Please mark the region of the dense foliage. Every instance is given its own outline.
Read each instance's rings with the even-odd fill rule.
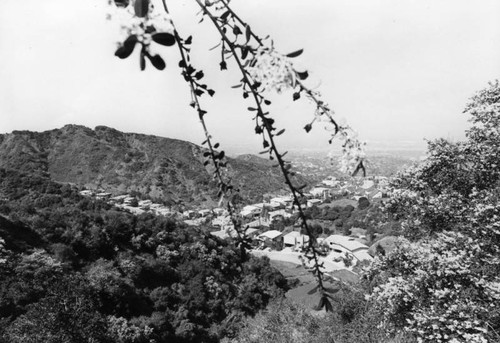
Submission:
[[[5,342],[184,342],[217,341],[222,337],[233,335],[241,318],[255,313],[275,297],[280,297],[287,286],[284,278],[270,266],[267,260],[240,255],[238,249],[197,229],[185,227],[168,218],[146,214],[135,216],[118,210],[103,202],[80,196],[71,186],[54,183],[45,178],[0,168],[0,210],[2,242],[0,249],[0,335]],[[21,228],[24,235],[14,234]]]
[[[497,342],[500,338],[500,234],[500,174],[498,167],[500,162],[500,85],[497,81],[473,97],[471,103],[466,108],[466,113],[471,116],[472,128],[466,132],[466,141],[453,143],[441,139],[429,144],[428,158],[423,163],[400,174],[393,184],[394,189],[391,201],[387,205],[387,211],[400,220],[405,238],[398,248],[372,265],[369,276],[376,287],[372,297],[384,311],[385,328],[392,332],[403,330],[410,332],[421,342]]]
[[[333,309],[332,313],[321,312],[315,313],[294,301],[287,300],[273,302],[267,309],[256,316],[245,321],[243,327],[234,341],[238,343],[262,343],[266,342],[287,343],[297,342],[312,343],[334,342],[339,343],[376,343],[389,342],[385,336],[384,331],[379,329],[380,319],[380,313],[377,308],[369,306],[369,302],[365,299],[363,289],[358,287],[345,287],[331,298]],[[412,338],[400,336],[401,340],[393,340],[392,343],[413,343]]]

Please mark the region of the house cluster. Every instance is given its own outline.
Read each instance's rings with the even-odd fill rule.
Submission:
[[[334,199],[343,198],[350,198],[356,200],[362,197],[366,197],[370,200],[375,199],[381,199],[387,196],[387,188],[389,184],[389,178],[382,176],[370,176],[370,177],[359,179],[353,178],[346,180],[339,180],[334,177],[330,177],[322,181],[321,184],[311,189],[309,193],[313,194],[315,197],[325,199],[330,198]]]
[[[133,214],[137,215],[141,214],[145,212],[151,212],[157,215],[170,215],[176,213],[168,207],[158,203],[154,203],[150,200],[139,200],[135,197],[128,194],[116,196],[114,196],[110,193],[102,191],[83,190],[79,193],[84,196],[91,196],[97,199],[103,200],[119,208],[121,208]]]
[[[282,231],[271,229],[274,220],[282,221],[292,216],[298,210],[293,204],[293,197],[289,196],[276,196],[265,202],[248,205],[242,208],[239,214],[244,222],[243,227],[246,237],[252,238],[255,251],[270,251],[283,254],[292,253],[300,253],[309,242],[309,236],[302,234],[298,227],[289,227]],[[207,224],[219,230],[211,231],[211,235],[224,239],[239,235],[235,230],[228,211],[222,208],[190,210],[181,213],[173,211],[168,207],[154,203],[150,200],[139,200],[129,194],[116,196],[103,191],[97,192],[89,190],[82,190],[80,194],[105,200],[134,214],[149,212],[159,215],[178,215],[186,224],[196,226],[203,224]],[[306,200],[304,204],[308,207],[320,205],[326,201],[341,198],[348,198],[357,200],[361,197],[366,197],[371,200],[384,197],[389,181],[386,177],[378,176],[361,179],[339,180],[334,177],[329,177],[311,189],[305,194]],[[368,246],[364,244],[363,237],[351,237],[339,235],[331,235],[317,239],[317,244],[327,255],[330,262],[342,262],[351,261],[354,265],[358,261],[373,259],[368,253]]]

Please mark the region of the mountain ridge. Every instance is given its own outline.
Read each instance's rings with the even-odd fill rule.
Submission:
[[[93,129],[84,126],[70,124],[58,129],[54,129],[41,132],[18,130],[5,134],[0,134],[0,167],[27,171],[48,177],[57,182],[73,183],[91,189],[103,189],[114,194],[135,192],[145,197],[160,200],[167,204],[216,204],[216,183],[212,177],[213,167],[204,165],[204,148],[187,141],[137,133],[127,133],[105,126],[97,126]],[[268,161],[257,156],[241,158],[228,158],[228,167],[225,172],[245,201],[258,201],[266,192],[277,192],[287,190],[278,168],[273,168]],[[297,182],[304,182],[302,176]]]

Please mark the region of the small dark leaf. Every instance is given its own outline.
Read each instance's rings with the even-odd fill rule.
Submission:
[[[311,128],[312,130],[312,125],[311,124],[307,124],[304,128],[306,132],[310,132]]]
[[[225,61],[221,61],[220,64],[220,69],[223,70],[227,70],[227,65]]]
[[[251,87],[254,89],[258,89],[261,85],[261,83],[259,82],[255,82]]]
[[[248,43],[250,39],[251,35],[251,30],[249,25],[246,25],[245,30],[245,35],[247,44]]]
[[[296,73],[298,77],[300,80],[304,80],[308,78],[308,76],[309,76],[307,71],[303,71],[305,72],[298,72]]]
[[[271,103],[271,101],[266,99],[265,101],[264,99],[264,103],[267,105],[270,105]]]
[[[115,55],[121,59],[125,59],[131,55],[138,40],[136,35],[131,35],[124,41],[123,45],[116,50]]]
[[[248,110],[251,111],[257,111],[257,108],[252,107],[248,107]]]
[[[199,117],[202,117],[208,112],[204,110],[199,109],[201,110],[198,110]]]
[[[264,148],[268,148],[269,146],[269,142],[266,140],[263,141],[263,146]]]
[[[262,127],[258,125],[255,127],[255,130],[256,134],[261,134],[263,131]]]
[[[292,58],[297,57],[301,55],[303,51],[303,49],[301,49],[296,51],[295,51],[286,55],[286,57]]]
[[[245,46],[241,48],[242,53],[241,55],[242,59],[246,59],[247,55],[248,55],[249,49],[247,46]]]
[[[206,157],[210,156],[210,152],[207,151],[203,153],[203,156]]]
[[[192,44],[192,36],[189,36],[184,42],[184,44],[188,45]]]
[[[243,94],[243,98],[247,98],[249,96],[248,93],[249,92],[244,92]]]
[[[217,149],[219,147],[219,143],[217,143],[214,145],[214,149]]]
[[[150,25],[146,27],[145,32],[148,33],[152,34],[153,33],[157,30],[156,29],[154,26]]]
[[[300,99],[300,92],[296,92],[294,93],[293,94],[293,100],[295,101],[299,99]]]
[[[166,66],[165,62],[164,61],[161,56],[157,55],[151,56],[149,54],[145,56],[147,56],[155,68],[159,70],[163,70]]]
[[[129,4],[129,0],[114,0],[115,5],[118,7],[127,7]]]
[[[204,162],[204,166],[207,166],[210,162],[211,161],[207,160]]]
[[[144,47],[141,51],[140,56],[140,67],[141,71],[144,71],[146,66],[145,57],[145,52]]]
[[[237,36],[238,35],[242,34],[242,32],[239,27],[240,26],[235,25],[233,28],[233,34]]]
[[[325,299],[326,299],[325,297],[321,297],[319,302],[317,306],[314,309],[317,311],[321,310],[325,305]]]
[[[325,307],[326,312],[333,312],[333,307],[331,303],[328,298],[325,297],[324,305]]]
[[[205,92],[201,89],[199,88],[195,90],[195,94],[198,96],[200,96]]]
[[[340,291],[340,288],[334,288],[328,287],[324,287],[324,289],[327,293],[334,294]]]
[[[265,150],[258,153],[260,154],[264,154],[269,152],[269,149],[267,149]]]
[[[161,33],[156,33],[152,35],[152,37],[153,41],[159,44],[166,46],[171,46],[175,44],[175,36],[167,32],[159,32]]]
[[[277,134],[276,132],[276,136],[278,136],[284,133],[285,131],[285,129],[280,130]]]
[[[242,86],[242,84],[238,84],[231,87],[232,88],[238,88]]]
[[[186,62],[185,64],[184,60],[180,60],[178,65],[180,66],[178,67],[185,68],[186,66]]]
[[[312,294],[316,293],[319,287],[320,286],[315,286],[315,287],[311,289],[311,290],[307,292],[308,295],[312,295]]]
[[[212,97],[215,93],[216,92],[212,89],[208,89],[208,91],[207,91],[210,96]]]
[[[230,12],[228,9],[227,11],[223,13],[220,17],[220,19],[224,21],[225,20],[226,20],[230,13]]]
[[[208,50],[211,51],[215,49],[219,46],[221,45],[220,41],[218,44]]]
[[[136,0],[134,6],[134,8],[136,16],[141,17],[141,18],[146,16],[148,12],[149,6],[149,0]]]
[[[223,151],[221,151],[218,156],[218,158],[222,160],[225,156],[225,152]]]
[[[201,80],[199,79],[203,78],[204,74],[203,71],[199,70],[201,71],[196,72],[194,76],[197,80]],[[202,88],[206,88],[206,84],[205,87]]]

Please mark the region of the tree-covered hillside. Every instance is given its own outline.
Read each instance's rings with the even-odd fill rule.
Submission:
[[[82,126],[68,125],[62,128],[43,132],[15,131],[9,134],[0,135],[0,165],[6,168],[32,172],[48,176],[55,181],[73,183],[93,189],[102,188],[117,195],[132,191],[170,205],[181,204],[190,205],[204,203],[211,206],[217,202],[217,186],[211,175],[212,167],[206,163],[206,150],[194,144],[185,141],[133,133],[126,133],[104,126],[98,126],[93,130]],[[231,178],[241,197],[246,201],[259,201],[265,192],[282,190],[286,188],[278,170],[261,158],[255,156],[250,160],[228,158],[227,176]],[[304,183],[304,177],[298,177],[297,183]]]
[[[135,216],[118,210],[103,202],[82,197],[71,186],[55,183],[46,178],[0,168],[0,342],[214,342],[223,337],[233,335],[242,317],[264,308],[271,299],[282,296],[287,287],[285,279],[264,260],[243,255],[233,246],[197,229],[183,226],[168,218],[146,214]]]

